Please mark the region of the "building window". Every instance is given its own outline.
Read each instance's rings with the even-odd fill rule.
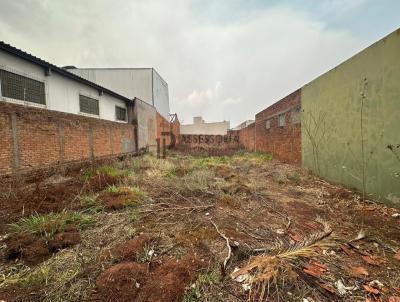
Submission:
[[[95,99],[81,95],[79,95],[80,112],[85,113],[96,115],[99,115],[99,101],[96,99]]]
[[[271,127],[271,119],[267,119],[266,122],[266,129],[270,129]]]
[[[280,114],[279,117],[279,126],[281,127],[285,126],[285,114]]]
[[[0,90],[1,96],[8,98],[30,102],[40,104],[45,104],[45,87],[44,83],[39,81],[35,80],[10,72],[4,70],[0,70],[0,82],[1,86]]]
[[[126,121],[127,112],[126,108],[121,107],[117,106],[115,107],[116,109],[116,120],[121,121]]]

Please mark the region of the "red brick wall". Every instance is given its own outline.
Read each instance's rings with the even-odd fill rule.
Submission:
[[[164,137],[166,141],[166,145],[169,146],[171,142],[170,131],[170,123],[162,116],[157,112],[157,138],[160,139],[160,142],[162,146],[163,139]]]
[[[7,115],[0,114],[0,174],[4,174],[11,171],[12,159],[12,153],[11,144],[12,146],[11,131],[10,126],[11,120],[10,122],[10,117]]]
[[[301,91],[299,89],[266,109],[256,114],[256,120],[255,124],[256,130],[256,150],[270,153],[279,160],[289,163],[298,164],[301,162],[301,126],[300,122],[301,106]],[[285,126],[280,127],[278,123],[280,113],[285,115]],[[271,128],[266,130],[266,122],[269,118],[271,122]]]
[[[177,148],[183,150],[197,149],[202,148],[200,149],[208,150],[219,149],[224,150],[224,149],[228,150],[239,149],[239,135],[235,131],[231,131],[226,135],[180,135],[180,142]]]
[[[239,141],[242,148],[244,148],[249,151],[254,151],[255,130],[255,129],[255,123],[252,124],[244,128],[237,131],[239,136]]]
[[[134,148],[134,129],[132,125],[108,121],[92,118],[31,107],[23,106],[4,102],[0,102],[0,175],[6,175],[15,172],[21,172],[50,167],[66,163],[107,157],[132,152]]]
[[[180,123],[177,117],[171,124],[171,132],[175,139],[175,143],[176,145],[179,144],[180,140]]]

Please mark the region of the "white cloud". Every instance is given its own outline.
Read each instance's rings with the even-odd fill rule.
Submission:
[[[201,115],[208,120],[230,120],[234,124],[253,118],[254,114],[281,98],[361,49],[364,43],[347,31],[327,29],[324,24],[306,13],[294,10],[287,6],[279,6],[263,10],[250,12],[243,17],[219,23],[209,21],[196,10],[195,0],[138,0],[134,1],[116,0],[112,2],[106,0],[90,1],[54,1],[26,0],[26,7],[21,0],[1,4],[0,15],[0,35],[5,41],[59,65],[67,65],[107,67],[119,66],[136,67],[154,66],[169,84],[171,109],[188,122],[192,116]]]

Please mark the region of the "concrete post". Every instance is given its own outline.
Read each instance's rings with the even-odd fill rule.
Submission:
[[[60,163],[64,162],[65,156],[65,152],[64,154],[65,146],[64,148],[65,143],[64,132],[64,126],[62,122],[61,121],[58,123],[58,127],[59,145],[59,159]]]
[[[12,147],[12,152],[13,156],[12,161],[12,165],[14,170],[20,168],[20,157],[19,150],[18,137],[17,122],[17,118],[16,113],[12,113],[10,118],[11,122],[11,127]]]
[[[162,139],[163,144],[162,142],[162,158],[165,159],[166,157],[166,139],[164,136]]]
[[[94,152],[93,135],[93,129],[91,124],[89,124],[89,132],[88,136],[89,142],[89,157],[93,162],[94,158]]]
[[[157,145],[157,157],[159,160],[160,156],[160,139],[158,138],[156,139]]]

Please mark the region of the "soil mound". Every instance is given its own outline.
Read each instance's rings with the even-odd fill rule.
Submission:
[[[158,266],[151,272],[149,277],[141,290],[140,290],[137,301],[150,302],[182,302],[186,287],[190,285],[195,278],[198,272],[197,271],[206,265],[193,255],[187,255],[179,261],[177,261],[173,258],[167,258],[162,264]]]
[[[166,258],[160,259],[161,263],[153,268],[146,263],[141,264],[134,262],[127,262],[116,264],[100,274],[96,281],[97,291],[93,296],[94,299],[102,301],[122,301],[126,302],[130,301],[141,302],[181,302],[186,289],[196,277],[198,270],[205,266],[206,264],[193,255],[187,255],[179,261],[173,258]]]
[[[136,198],[133,192],[128,190],[122,190],[124,191],[114,192],[104,191],[99,195],[98,199],[105,208],[107,210],[118,210],[123,209],[126,205],[127,203],[134,202]]]
[[[146,244],[148,244],[154,239],[149,235],[143,234],[124,243],[119,244],[110,251],[111,257],[115,259],[115,260],[119,262],[124,261],[137,261],[137,255],[142,252]]]
[[[89,181],[89,187],[94,191],[100,191],[106,189],[108,186],[115,185],[119,182],[120,178],[121,177],[118,177],[106,174],[98,174],[100,175],[93,176]]]
[[[97,291],[95,295],[100,301],[119,301],[123,302],[132,301],[138,301],[136,298],[142,285],[145,281],[147,276],[147,264],[140,264],[132,262],[121,263],[111,267],[99,275],[96,281]]]
[[[80,242],[80,237],[79,232],[73,231],[56,234],[53,239],[52,239],[47,242],[41,237],[37,235],[26,233],[10,237],[6,242],[7,247],[5,251],[5,259],[10,260],[19,259],[23,260],[26,265],[35,265],[45,260],[51,256],[51,254],[68,247],[72,246]]]

